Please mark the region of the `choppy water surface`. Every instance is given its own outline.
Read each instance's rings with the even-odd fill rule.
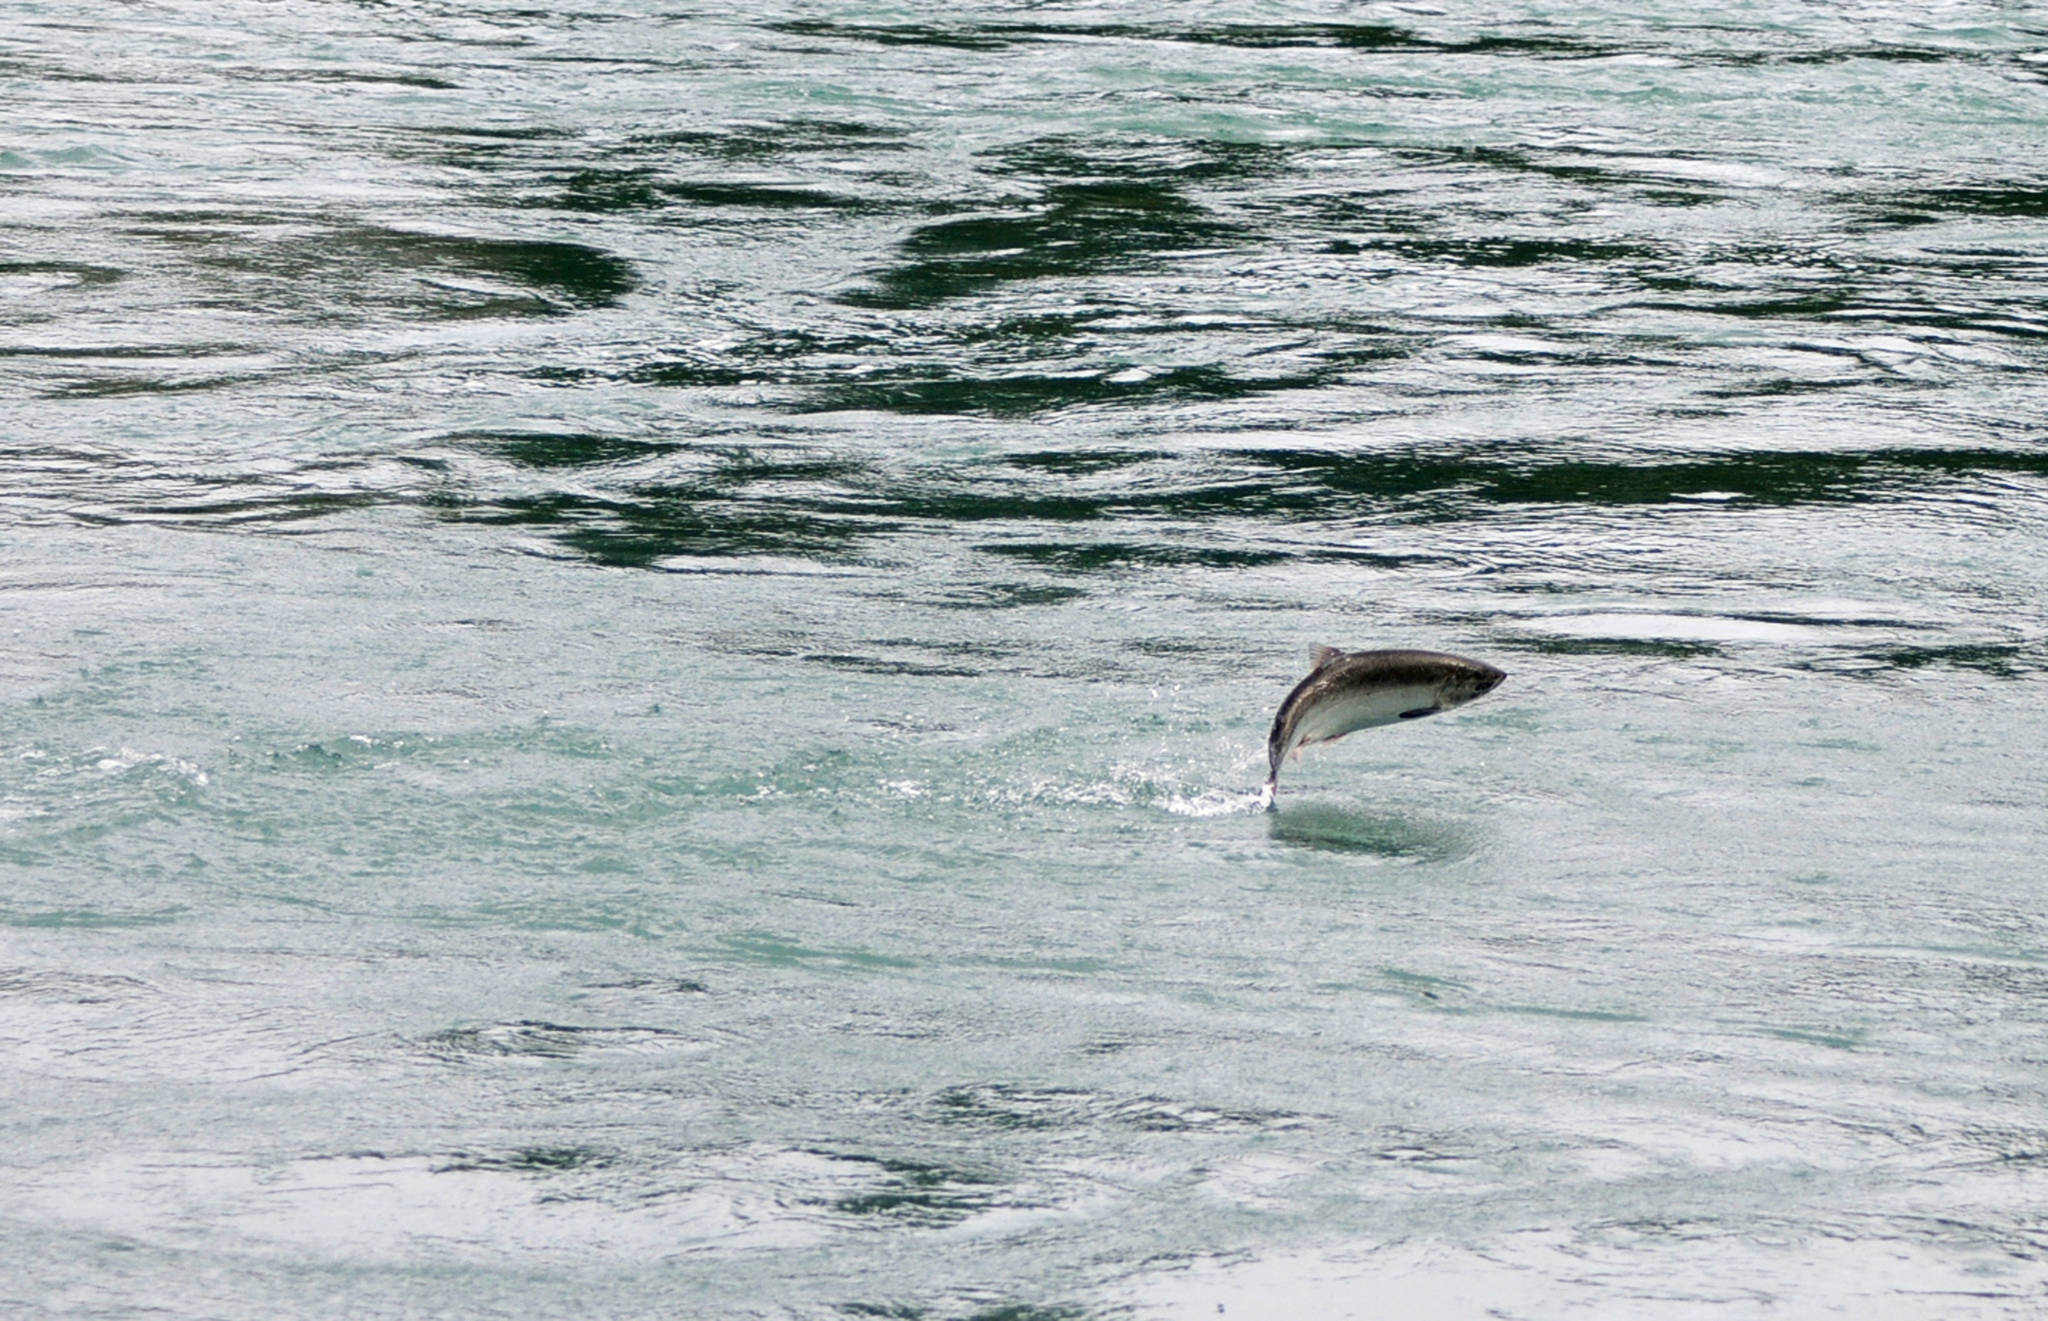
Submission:
[[[2048,1304],[2048,926],[2042,854],[2048,732],[2048,20],[2012,3],[1671,6],[771,5],[752,14],[626,1],[581,7],[166,2],[109,9],[17,3],[0,15],[0,926],[1,1309],[20,1316],[1189,1318],[1201,1316],[2031,1316]],[[1288,772],[1277,816],[1252,811],[1266,723],[1315,643],[1442,646],[1500,662],[1510,682],[1464,713],[1358,737]]]

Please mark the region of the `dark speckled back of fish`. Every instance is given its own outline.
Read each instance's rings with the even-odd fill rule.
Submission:
[[[1498,686],[1506,673],[1482,661],[1443,652],[1399,649],[1348,652],[1320,645],[1313,650],[1314,669],[1288,695],[1276,715],[1269,737],[1269,776],[1262,794],[1267,808],[1273,807],[1279,772],[1286,756],[1312,744],[1331,742],[1357,730],[1427,716],[1468,702]]]

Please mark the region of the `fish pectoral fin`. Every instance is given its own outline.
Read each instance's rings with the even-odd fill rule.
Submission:
[[[1438,713],[1442,708],[1434,706],[1430,707],[1418,708],[1399,713],[1399,719],[1406,720],[1421,718]]]

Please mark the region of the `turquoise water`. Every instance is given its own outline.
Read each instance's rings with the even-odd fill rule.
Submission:
[[[2048,1303],[2048,871],[2041,860],[2048,735],[2048,22],[2026,5],[1444,6],[782,5],[748,16],[632,2],[575,9],[228,1],[0,15],[0,907],[0,1311],[26,1317],[1053,1318],[2037,1316]],[[1316,644],[1442,647],[1499,663],[1509,681],[1471,708],[1313,752],[1259,813],[1266,726]]]

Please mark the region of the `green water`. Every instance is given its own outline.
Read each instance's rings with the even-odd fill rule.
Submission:
[[[917,6],[513,8],[232,2],[82,11],[28,3],[0,23],[0,1126],[0,1312],[27,1317],[1053,1318],[2036,1316],[2048,1302],[2048,868],[2043,867],[2048,606],[2048,25],[2027,6]],[[1452,649],[1509,671],[1498,692],[1439,719],[1359,734],[1287,771],[1278,814],[1256,811],[1268,722],[1317,643]]]

